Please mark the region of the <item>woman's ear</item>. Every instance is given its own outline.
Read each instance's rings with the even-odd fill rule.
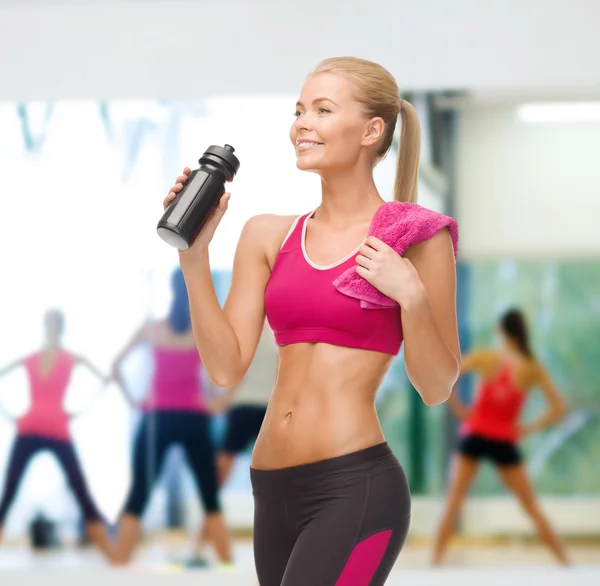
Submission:
[[[383,136],[385,129],[385,124],[382,118],[376,117],[369,121],[365,129],[365,132],[363,136],[362,145],[365,146],[371,146],[378,143]]]

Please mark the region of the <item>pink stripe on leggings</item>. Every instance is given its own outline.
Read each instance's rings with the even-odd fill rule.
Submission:
[[[353,550],[340,576],[334,586],[368,586],[376,571],[382,559],[391,536],[392,530],[386,530],[375,534],[367,538],[358,544]]]

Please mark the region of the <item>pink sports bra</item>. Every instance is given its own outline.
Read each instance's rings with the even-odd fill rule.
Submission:
[[[403,338],[399,306],[379,309],[361,309],[359,300],[340,293],[332,283],[340,274],[355,264],[358,248],[336,263],[326,266],[315,265],[306,254],[305,241],[308,220],[314,211],[296,219],[281,248],[265,290],[265,305],[267,320],[275,335],[277,345],[281,346],[296,343],[322,343],[369,350],[395,355],[399,353]]]

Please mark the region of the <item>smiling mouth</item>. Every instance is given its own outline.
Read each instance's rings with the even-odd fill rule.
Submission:
[[[300,150],[306,150],[317,147],[323,145],[323,143],[320,143],[312,141],[297,141],[297,149]]]

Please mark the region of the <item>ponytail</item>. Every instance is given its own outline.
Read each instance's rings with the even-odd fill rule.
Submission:
[[[529,358],[533,358],[533,353],[531,349],[529,333],[527,322],[523,312],[517,308],[511,308],[502,315],[500,319],[500,325],[505,334],[516,344],[523,355]]]
[[[417,194],[421,136],[419,119],[415,108],[408,102],[400,99],[401,131],[394,187],[394,201],[417,203]]]

